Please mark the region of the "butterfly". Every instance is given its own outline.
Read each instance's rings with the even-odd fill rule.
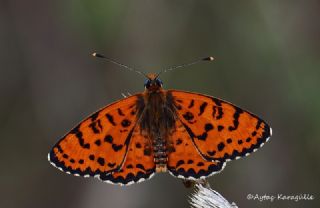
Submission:
[[[255,115],[228,102],[207,95],[177,90],[164,90],[162,82],[159,78],[159,74],[148,74],[144,84],[145,91],[125,98],[108,105],[85,119],[56,143],[48,155],[48,159],[52,165],[69,174],[86,177],[94,177],[106,182],[114,184],[127,185],[143,181],[152,177],[156,173],[167,172],[176,177],[188,180],[200,180],[222,171],[228,161],[234,160],[248,155],[264,145],[270,138],[272,131],[267,123]],[[212,61],[212,56],[201,60]],[[96,57],[106,58],[102,55],[95,54]]]

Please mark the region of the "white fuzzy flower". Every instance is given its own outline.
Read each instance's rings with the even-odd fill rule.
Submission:
[[[194,185],[196,186],[196,190],[194,194],[190,197],[190,203],[192,208],[238,208],[236,204],[233,201],[231,204],[221,195],[217,192],[213,190],[210,188],[198,183],[198,184]]]

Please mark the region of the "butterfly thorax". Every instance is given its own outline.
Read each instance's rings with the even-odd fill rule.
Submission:
[[[167,156],[170,151],[170,143],[168,138],[170,138],[170,133],[175,127],[175,119],[174,112],[175,112],[171,97],[168,93],[160,88],[156,91],[146,90],[143,95],[143,99],[140,99],[138,106],[138,115],[140,115],[140,119],[139,123],[142,134],[146,135],[151,140],[145,145],[154,155],[154,161],[156,165],[156,172],[165,172],[167,169],[166,165],[167,163]]]

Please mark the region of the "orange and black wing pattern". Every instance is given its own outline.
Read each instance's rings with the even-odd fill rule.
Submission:
[[[152,177],[154,175],[155,171],[154,155],[152,149],[150,145],[151,138],[147,135],[142,133],[138,124],[134,129],[131,137],[126,158],[120,169],[115,171],[110,174],[100,177],[101,180],[117,184],[124,185],[129,185],[134,183],[141,182]]]
[[[167,164],[169,172],[174,176],[185,179],[193,180],[202,179],[211,175],[218,173],[224,169],[225,163],[218,161],[209,161],[203,158],[199,153],[186,129],[180,120],[176,120],[175,124],[175,128],[172,133],[169,139],[172,151],[168,155],[168,160]]]
[[[222,162],[240,158],[246,156],[255,151],[265,143],[271,137],[271,129],[266,122],[251,113],[225,101],[212,97],[195,93],[174,90],[170,90],[166,92],[171,94],[175,103],[174,103],[178,117],[190,137],[192,142],[202,157],[208,161]]]
[[[83,121],[61,139],[52,149],[48,156],[48,158],[52,165],[65,172],[73,175],[86,177],[93,176],[108,182],[123,183],[128,183],[132,180],[138,180],[139,176],[145,177],[151,172],[147,169],[141,174],[140,172],[129,174],[128,172],[127,177],[118,175],[114,172],[119,172],[126,164],[126,158],[133,157],[131,152],[127,153],[132,140],[139,140],[134,131],[137,119],[137,101],[143,97],[139,94],[124,99],[109,105],[95,113]],[[151,169],[152,164],[146,168]],[[111,177],[112,173],[115,177]],[[137,152],[132,153],[136,154]]]

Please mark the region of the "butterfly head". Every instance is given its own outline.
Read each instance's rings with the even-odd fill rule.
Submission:
[[[157,74],[149,74],[145,77],[149,78],[145,81],[144,85],[146,90],[153,92],[160,90],[162,88],[163,82],[159,79]]]

